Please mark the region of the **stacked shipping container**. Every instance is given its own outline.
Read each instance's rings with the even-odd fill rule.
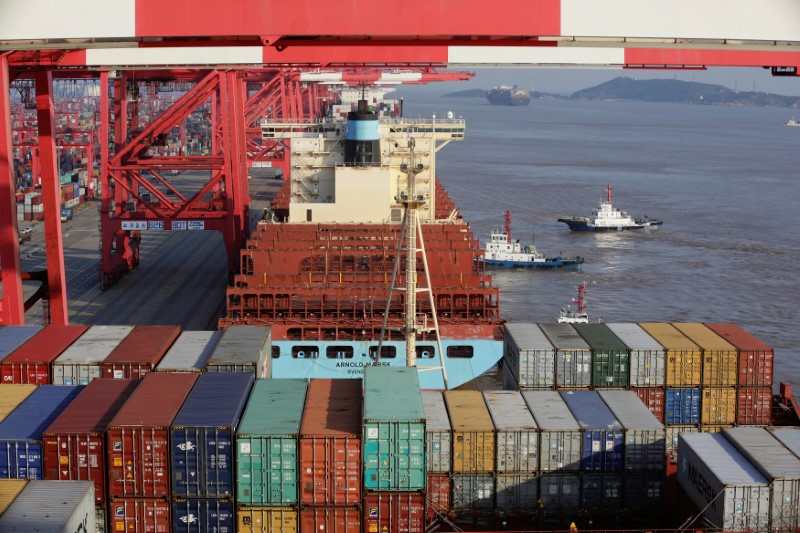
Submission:
[[[95,519],[94,506],[94,485],[88,481],[48,481],[38,480],[29,482],[16,497],[0,517],[0,531],[11,533],[48,532],[95,532],[98,526]]]
[[[179,326],[135,326],[131,332],[121,341],[101,363],[101,376],[105,378],[126,379],[142,378],[146,374],[154,370],[156,366],[178,336],[180,332]]]
[[[221,337],[222,332],[202,331],[183,331],[158,364],[155,370],[161,372],[204,372],[207,363]]]
[[[87,385],[91,380],[101,377],[101,364],[133,329],[133,326],[91,326],[86,332],[53,361],[52,374],[54,384],[73,385]]]
[[[267,363],[271,348],[271,331],[269,327],[261,326],[237,326],[228,326],[206,364],[206,372],[244,372],[253,374],[257,378],[269,377]]]
[[[452,439],[453,433],[443,396],[441,392],[431,391],[421,391],[426,423],[426,467],[427,507],[426,516],[428,520],[438,519],[449,513],[451,506],[450,500],[451,490],[452,454]]]
[[[41,330],[5,358],[0,366],[0,373],[3,384],[16,383],[48,384],[52,383],[51,367],[54,360],[58,357],[74,342],[88,330],[88,326],[65,325],[51,325]]]

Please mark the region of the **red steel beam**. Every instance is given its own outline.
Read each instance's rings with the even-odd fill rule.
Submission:
[[[61,224],[61,195],[57,157],[55,118],[52,91],[52,76],[50,72],[37,72],[35,76],[36,90],[36,102],[38,123],[42,181],[42,193],[44,208],[45,247],[47,262],[47,272],[51,323],[57,325],[68,325],[67,295]]]

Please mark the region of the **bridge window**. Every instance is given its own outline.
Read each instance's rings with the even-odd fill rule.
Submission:
[[[272,345],[271,350],[272,358],[279,358],[281,354],[280,351],[280,347],[278,346]]]
[[[419,359],[431,359],[435,357],[436,352],[434,346],[426,345],[416,346],[416,357]]]
[[[473,358],[473,346],[467,345],[457,345],[455,346],[448,346],[447,351],[447,358]]]
[[[326,350],[326,357],[330,359],[350,359],[354,357],[354,350],[352,346],[329,346]]]
[[[385,345],[381,347],[381,353],[380,357],[383,359],[389,359],[396,358],[396,348],[393,346],[387,346]],[[371,346],[369,349],[369,354],[371,358],[375,359],[376,357],[378,346]]]
[[[319,349],[317,346],[309,345],[298,345],[292,347],[292,357],[300,359],[315,359],[319,357]]]

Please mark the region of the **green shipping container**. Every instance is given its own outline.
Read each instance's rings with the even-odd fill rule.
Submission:
[[[303,380],[282,379],[278,380],[256,380],[238,429],[236,441],[237,503],[256,506],[278,506],[298,503],[298,437],[306,395],[307,382]]]
[[[574,328],[590,346],[592,350],[592,384],[596,387],[622,388],[629,386],[629,352],[627,346],[604,324],[573,324]]]
[[[425,416],[416,368],[400,367],[369,367],[365,370],[364,385],[364,416],[363,425],[364,485],[366,489],[380,491],[412,491],[424,489],[426,484],[425,445]]]

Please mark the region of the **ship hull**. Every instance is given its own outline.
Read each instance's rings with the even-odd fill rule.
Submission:
[[[567,224],[570,230],[574,231],[593,232],[633,231],[647,229],[658,229],[663,223],[656,220],[627,225],[609,226],[600,226],[593,224],[584,218],[559,218],[558,221]]]
[[[577,270],[581,269],[582,260],[567,258],[557,259],[541,261],[521,261],[509,260],[483,259],[487,268],[506,268],[529,269],[558,269]]]

